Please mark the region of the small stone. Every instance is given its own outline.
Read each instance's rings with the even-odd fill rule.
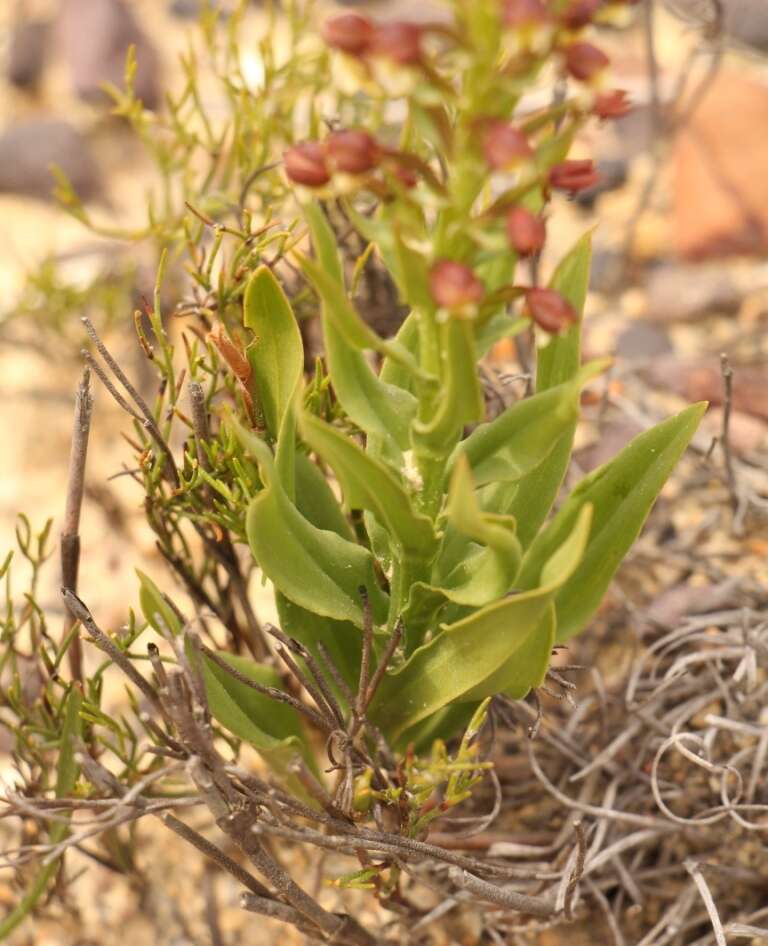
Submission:
[[[670,354],[674,349],[665,330],[658,325],[652,324],[646,321],[639,320],[631,323],[620,335],[616,343],[616,354],[630,361],[644,360]]]
[[[600,195],[622,188],[627,180],[627,162],[622,159],[606,159],[597,162],[596,169],[599,176],[595,184],[577,194],[575,200],[578,205],[586,209],[592,209]]]
[[[739,282],[726,264],[663,264],[652,269],[646,281],[647,299],[645,318],[657,322],[687,321],[709,313],[729,314],[738,311],[743,295]]]
[[[51,164],[56,165],[65,173],[79,197],[85,201],[94,199],[102,193],[101,174],[84,136],[71,125],[58,119],[31,119],[12,125],[0,134],[0,192],[19,194],[45,200],[52,199],[55,180],[51,172]]]
[[[155,108],[160,98],[158,56],[154,46],[141,28],[129,6],[122,0],[61,0],[58,24],[58,37],[62,53],[69,66],[76,94],[83,100],[97,104],[108,104],[112,101],[103,88],[105,81],[123,89],[127,53],[130,46],[135,47],[137,70],[134,86],[136,94],[146,108]]]
[[[11,31],[6,72],[9,82],[18,88],[33,92],[39,85],[45,64],[45,53],[51,25],[46,20],[32,20],[20,18]]]

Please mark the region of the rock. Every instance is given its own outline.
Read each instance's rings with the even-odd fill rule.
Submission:
[[[707,264],[664,264],[650,270],[645,285],[647,296],[647,310],[644,314],[648,320],[662,322],[685,321],[707,313],[716,312],[723,314],[737,311],[744,295],[728,266]]]
[[[75,90],[79,97],[89,102],[106,103],[112,101],[102,88],[106,81],[120,88],[124,87],[124,76],[127,51],[132,44],[136,49],[137,69],[134,90],[147,108],[154,108],[158,103],[160,95],[158,70],[159,66],[156,50],[139,25],[131,10],[123,0],[61,0],[58,24],[58,34],[62,52],[69,65]]]
[[[601,194],[617,190],[625,184],[627,179],[627,162],[622,158],[614,158],[598,161],[596,165],[601,177],[594,186],[578,193],[574,201],[583,209],[592,209]]]
[[[715,79],[698,107],[676,138],[673,151],[674,192],[672,237],[677,253],[683,258],[691,260],[738,254],[760,255],[768,252],[768,175],[764,172],[768,163],[768,137],[763,133],[768,124],[768,85],[732,72],[723,72]]]
[[[768,4],[763,0],[722,0],[724,27],[723,31],[726,38],[763,52],[768,52]],[[667,7],[679,17],[695,24],[706,30],[713,27],[716,8],[713,0],[666,0]]]
[[[57,119],[32,119],[16,123],[0,133],[0,192],[20,194],[46,200],[51,199],[55,181],[51,171],[51,164],[59,166],[68,177],[78,195],[85,201],[98,197],[102,193],[101,174],[85,138],[72,125]]]
[[[768,444],[768,423],[759,417],[737,410],[732,410],[729,422],[729,440],[733,451],[738,454],[750,454],[765,449]],[[701,429],[712,437],[720,436],[722,430],[723,410],[722,406],[713,406],[707,412],[702,421]]]
[[[644,319],[656,322],[670,322],[691,320],[708,314],[728,315],[737,313],[747,295],[768,289],[768,265],[749,262],[712,262],[697,263],[665,263],[651,269],[645,281],[647,299],[643,314]]]
[[[689,401],[707,400],[714,405],[722,405],[724,400],[724,388],[719,361],[715,357],[690,360],[672,356],[654,359],[639,371],[650,383],[667,390],[673,391]],[[750,364],[743,365],[733,364],[733,388],[732,407],[735,415],[739,412],[768,421],[768,385],[766,381],[766,364]]]
[[[760,51],[768,53],[768,6],[764,0],[725,0],[725,30],[726,36]]]
[[[616,354],[630,361],[644,360],[670,354],[673,350],[672,344],[665,330],[660,326],[641,320],[637,320],[632,322],[619,336],[616,343]]]
[[[7,78],[14,86],[29,91],[34,91],[40,83],[45,62],[46,47],[50,31],[50,23],[44,20],[32,20],[20,18],[11,30],[6,71]]]
[[[203,0],[173,0],[169,8],[172,15],[182,19],[193,19],[198,17],[203,8]]]

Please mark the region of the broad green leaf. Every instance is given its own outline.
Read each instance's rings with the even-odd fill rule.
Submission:
[[[267,266],[261,266],[248,281],[244,296],[244,324],[257,336],[248,346],[246,353],[252,370],[258,396],[268,430],[274,438],[278,435],[284,414],[303,370],[303,345],[295,316],[275,276]]]
[[[79,690],[73,686],[66,696],[59,745],[58,765],[55,792],[57,798],[70,798],[76,786],[79,770],[76,759],[77,743],[81,734],[80,710],[82,700]],[[0,941],[4,941],[18,925],[22,923],[44,895],[59,870],[60,857],[41,867],[16,907],[0,921]],[[69,835],[69,815],[63,814],[60,819],[51,823],[48,838],[51,845],[56,846]]]
[[[502,599],[443,629],[428,643],[417,649],[399,670],[386,676],[373,703],[370,714],[376,723],[396,738],[407,729],[453,702],[465,699],[469,694],[478,699],[493,694],[494,690],[484,685],[488,680],[495,685],[494,674],[520,651],[532,633],[542,626],[542,620],[558,590],[574,572],[582,556],[589,532],[591,509],[585,505],[567,538],[552,554],[542,570],[540,587]],[[540,673],[539,661],[533,661],[531,666],[520,665],[517,670],[519,681],[528,681],[528,686],[535,685]]]
[[[521,699],[532,689],[542,684],[548,670],[555,641],[556,625],[556,613],[554,605],[551,601],[543,614],[536,629],[530,634],[520,648],[474,691],[465,694],[463,699],[472,701],[494,693],[503,693],[511,699]]]
[[[139,600],[143,615],[152,628],[164,637],[167,633],[178,634],[182,629],[182,625],[178,616],[156,584],[144,573],[138,569],[135,570],[140,582]]]
[[[299,257],[299,265],[321,298],[328,319],[347,344],[356,349],[369,349],[385,354],[425,380],[422,372],[411,352],[399,345],[397,341],[383,339],[362,319],[348,295],[342,269],[339,263],[331,262],[333,253],[338,256],[335,237],[333,237],[333,249],[330,244],[332,234],[326,220],[318,208],[314,208],[316,213],[309,215],[311,233],[317,261],[304,257]]]
[[[335,392],[342,407],[352,421],[368,434],[378,437],[387,445],[388,450],[403,451],[410,448],[410,428],[417,409],[417,401],[410,392],[379,378],[369,365],[362,351],[349,345],[334,324],[327,307],[323,301],[321,315],[328,368]],[[314,204],[304,208],[309,223],[316,255],[325,272],[343,287],[343,275],[335,238],[320,207]]]
[[[580,368],[581,336],[581,319],[588,289],[591,264],[591,231],[581,237],[559,264],[550,281],[549,286],[563,295],[579,315],[579,320],[562,333],[551,337],[537,352],[536,387],[539,392],[572,379]]]
[[[443,370],[438,393],[434,399],[434,409],[431,417],[424,421],[414,421],[414,431],[429,448],[439,451],[450,449],[465,424],[481,420],[484,413],[484,401],[476,367],[476,358],[472,324],[470,320],[451,318],[439,326],[440,344],[443,360]]]
[[[319,660],[320,652],[318,644],[322,644],[349,687],[354,692],[358,684],[362,644],[362,637],[359,629],[349,622],[336,621],[300,607],[278,593],[275,598],[281,628],[284,633],[300,641]],[[337,697],[343,701],[343,693],[336,692]]]
[[[203,654],[202,669],[208,704],[212,715],[221,726],[240,739],[252,745],[278,775],[290,780],[289,767],[294,760],[301,757],[315,770],[314,755],[305,739],[298,713],[290,706],[260,693],[233,677]],[[257,663],[247,658],[219,651],[219,657],[248,679],[265,686],[283,689],[282,681],[274,668]]]
[[[206,656],[202,654],[202,666],[211,713],[220,724],[239,738],[248,741],[258,749],[274,749],[286,740],[292,740],[296,747],[303,742],[303,733],[298,714],[291,706],[277,701],[249,687],[229,674]],[[222,651],[216,655],[247,678],[262,685],[283,689],[283,684],[279,674],[273,667],[258,663],[248,658]]]
[[[314,287],[321,299],[329,320],[343,339],[350,347],[361,350],[368,349],[385,354],[417,375],[421,372],[411,353],[399,346],[396,342],[383,339],[362,319],[347,294],[344,284],[336,282],[322,267],[312,260],[302,257],[299,261],[302,270]]]
[[[246,438],[242,443],[254,452],[265,487],[250,503],[246,517],[246,532],[253,555],[264,573],[287,598],[315,613],[339,620],[348,620],[362,628],[363,614],[359,588],[366,587],[376,620],[382,621],[386,614],[386,597],[379,587],[374,574],[373,560],[369,551],[332,531],[317,528],[303,516],[288,498],[275,474],[274,463],[266,445]],[[241,426],[233,422],[237,435],[242,436]]]
[[[305,411],[299,417],[299,428],[303,441],[333,468],[339,480],[347,505],[351,508],[370,510],[400,546],[404,553],[422,557],[430,555],[434,549],[436,541],[432,523],[426,516],[416,513],[404,487],[384,464],[366,453],[353,441],[337,429]]]
[[[296,491],[295,504],[303,516],[317,528],[334,532],[340,536],[351,541],[354,539],[354,533],[343,511],[326,478],[315,464],[304,453],[297,453],[295,470],[296,478]]]
[[[275,449],[275,471],[283,489],[291,502],[296,503],[296,414],[300,400],[300,394],[302,383],[300,379],[294,389],[292,398],[285,408]]]
[[[544,522],[557,496],[569,465],[577,421],[575,419],[557,440],[544,463],[520,480],[511,511],[518,521],[518,536],[525,549],[533,540]],[[542,347],[537,350],[537,392],[541,392],[575,378],[580,366],[581,326],[580,320],[559,336],[554,336]],[[550,287],[560,292],[581,316],[587,292],[591,257],[591,234],[586,234],[575,245],[558,266],[550,282]]]
[[[401,451],[409,450],[411,424],[416,415],[418,405],[414,396],[402,388],[383,382],[373,371],[361,352],[348,346],[340,335],[323,315],[323,328],[328,368],[335,392],[340,403],[351,420],[368,434],[378,436]]]
[[[583,559],[569,579],[559,590],[555,599],[557,614],[557,640],[564,641],[582,629],[597,609],[618,566],[637,537],[660,490],[691,439],[706,408],[706,404],[702,403],[690,407],[637,437],[613,459],[583,479],[566,500],[554,518],[535,540],[525,557],[519,579],[521,588],[534,588],[538,583],[542,566],[570,532],[574,522],[588,504],[594,508],[591,530]]]
[[[455,454],[456,460],[463,457],[469,460],[477,486],[495,482],[517,481],[536,468],[546,459],[561,436],[572,428],[578,418],[580,393],[583,386],[605,367],[605,361],[586,365],[572,380],[516,402],[490,423],[480,425],[459,446]]]
[[[479,607],[499,598],[508,592],[519,568],[522,552],[516,536],[514,518],[485,514],[479,505],[474,489],[473,477],[466,458],[461,457],[454,466],[446,510],[447,520],[452,528],[472,541],[471,548],[465,545],[458,565],[438,584],[446,597],[456,603]]]

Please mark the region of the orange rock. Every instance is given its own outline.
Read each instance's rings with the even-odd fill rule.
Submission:
[[[689,260],[733,254],[762,254],[768,251],[768,140],[764,132],[768,124],[768,85],[731,72],[723,72],[714,82],[686,126],[679,134],[674,147],[674,196],[673,241],[679,255]]]

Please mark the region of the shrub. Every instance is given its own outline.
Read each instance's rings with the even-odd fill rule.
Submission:
[[[558,190],[571,194],[595,184],[594,163],[568,157],[573,139],[601,98],[607,57],[583,39],[596,5],[490,0],[454,0],[451,19],[434,23],[375,23],[354,13],[338,16],[322,28],[332,59],[310,41],[311,89],[327,64],[339,85],[326,131],[315,104],[305,137],[283,123],[257,158],[263,173],[258,212],[249,211],[247,190],[231,224],[227,203],[197,208],[188,266],[198,292],[186,307],[183,353],[162,319],[163,263],[153,304],[136,321],[142,347],[161,377],[158,398],[150,408],[90,326],[90,364],[134,418],[137,473],[159,549],[191,596],[194,615],[140,574],[142,622],[132,615],[127,631],[114,638],[102,631],[71,586],[63,591],[70,613],[131,682],[136,719],[110,719],[101,707],[103,671],[84,678],[75,659],[73,683],[59,676],[65,649],[78,647],[74,630],[59,644],[38,633],[40,657],[51,670],[44,739],[39,716],[16,700],[20,743],[32,770],[41,774],[51,740],[58,744],[58,779],[42,781],[37,791],[89,799],[132,795],[138,814],[171,809],[182,762],[187,783],[271,886],[271,891],[169,813],[165,823],[246,884],[246,906],[347,944],[374,941],[355,921],[326,912],[288,877],[252,828],[323,843],[307,822],[331,824],[361,867],[337,883],[373,888],[384,905],[397,902],[404,853],[439,856],[426,840],[431,822],[465,800],[486,769],[477,738],[491,699],[521,699],[544,681],[553,649],[584,629],[703,414],[695,405],[635,438],[617,457],[583,479],[552,513],[569,465],[583,389],[605,369],[605,362],[581,363],[580,336],[590,263],[590,237],[586,234],[557,265],[547,286],[538,283],[539,257],[555,224],[544,220]],[[492,410],[481,365],[495,341],[533,339],[535,383],[529,396]],[[402,324],[393,338],[372,329],[361,281],[394,287]],[[263,623],[252,604],[248,583],[256,568],[273,586],[280,629]],[[531,110],[526,96],[553,68],[578,84]],[[308,372],[299,321],[318,313],[324,353]],[[255,746],[277,782],[271,786],[235,763],[241,742]],[[307,58],[299,35],[294,58],[268,73],[302,84]],[[546,916],[552,908],[524,897],[519,908]],[[49,839],[60,846],[69,829],[58,822]],[[149,636],[145,659],[136,649]]]

